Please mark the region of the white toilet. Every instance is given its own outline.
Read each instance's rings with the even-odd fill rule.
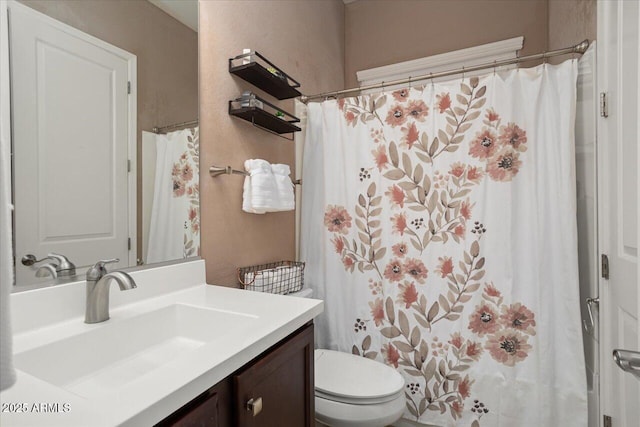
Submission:
[[[333,427],[384,427],[400,419],[405,409],[404,379],[396,370],[379,362],[359,356],[331,350],[315,349],[315,401],[316,419],[319,423]],[[309,297],[313,294],[310,288],[290,295],[301,297]]]

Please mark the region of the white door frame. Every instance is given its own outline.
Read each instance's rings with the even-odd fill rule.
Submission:
[[[52,18],[14,0],[7,0],[6,4],[1,2],[0,7],[10,9],[15,8],[29,14],[36,19],[46,22],[46,24],[77,38],[81,39],[125,60],[128,65],[128,80],[130,84],[130,93],[128,97],[128,157],[131,163],[131,169],[128,175],[128,234],[131,241],[131,249],[129,253],[128,266],[135,266],[137,262],[137,170],[136,166],[137,160],[137,56],[131,53]],[[7,22],[2,22],[3,35],[9,36]],[[2,110],[0,120],[11,120],[4,115],[10,115],[9,111]]]
[[[622,188],[621,179],[611,168],[611,160],[617,158],[619,164],[623,159],[623,155],[619,148],[623,134],[622,101],[623,96],[635,96],[626,92],[621,82],[623,72],[620,61],[625,54],[619,46],[625,28],[620,21],[625,19],[633,25],[640,26],[640,7],[637,17],[623,14],[620,3],[600,0],[597,4],[598,36],[598,93],[606,95],[606,103],[609,117],[598,117],[597,131],[598,135],[598,226],[599,254],[608,254],[611,259],[617,257],[635,265],[629,271],[635,271],[635,282],[622,282],[614,276],[620,271],[611,271],[611,280],[603,279],[601,270],[599,280],[600,312],[600,415],[599,426],[605,427],[604,416],[613,416],[626,410],[627,417],[632,411],[639,411],[640,403],[635,396],[614,387],[618,375],[634,384],[631,374],[623,374],[612,360],[612,346],[617,346],[618,337],[612,337],[611,327],[617,324],[622,328],[613,306],[615,293],[623,289],[632,289],[636,286],[638,298],[632,305],[637,304],[637,313],[640,313],[640,264],[638,255],[621,254],[620,247],[612,247],[612,237],[622,235],[622,221],[618,212],[621,206],[618,202],[619,196],[610,195],[611,181],[616,180],[618,187]],[[640,177],[636,177],[636,182],[626,183],[636,186],[637,213],[640,213]],[[636,214],[637,242],[640,242],[640,221]],[[636,51],[638,66],[637,70],[640,74],[640,51]],[[620,421],[614,418],[612,422],[614,427],[621,427]],[[640,139],[640,122],[638,124],[636,148]],[[640,83],[635,101],[640,105]],[[636,165],[640,166],[640,149],[638,149]],[[638,347],[626,349],[638,351]],[[640,345],[640,335],[637,340]],[[635,390],[640,390],[639,384]]]

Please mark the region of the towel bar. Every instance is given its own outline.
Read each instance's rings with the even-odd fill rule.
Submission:
[[[210,175],[213,177],[217,177],[221,175],[229,175],[236,174],[240,175],[249,176],[248,172],[231,168],[231,166],[222,167],[216,166],[211,166],[209,169]],[[292,180],[292,183],[296,185],[302,185],[302,179],[298,179],[296,180]]]

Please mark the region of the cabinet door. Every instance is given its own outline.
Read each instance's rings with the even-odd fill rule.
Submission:
[[[247,368],[233,376],[235,392],[236,425],[243,427],[312,427],[314,420],[314,389],[313,324],[308,324]],[[247,405],[251,401],[255,404],[253,410]]]
[[[156,425],[155,427],[227,427],[231,426],[230,404],[231,386],[231,381],[227,378],[196,398]]]

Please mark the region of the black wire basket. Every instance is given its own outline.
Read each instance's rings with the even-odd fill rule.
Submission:
[[[280,261],[271,263],[238,268],[237,271],[238,280],[244,289],[261,292],[265,292],[279,294],[286,294],[296,292],[302,289],[304,280],[304,273],[305,263],[292,261]]]

